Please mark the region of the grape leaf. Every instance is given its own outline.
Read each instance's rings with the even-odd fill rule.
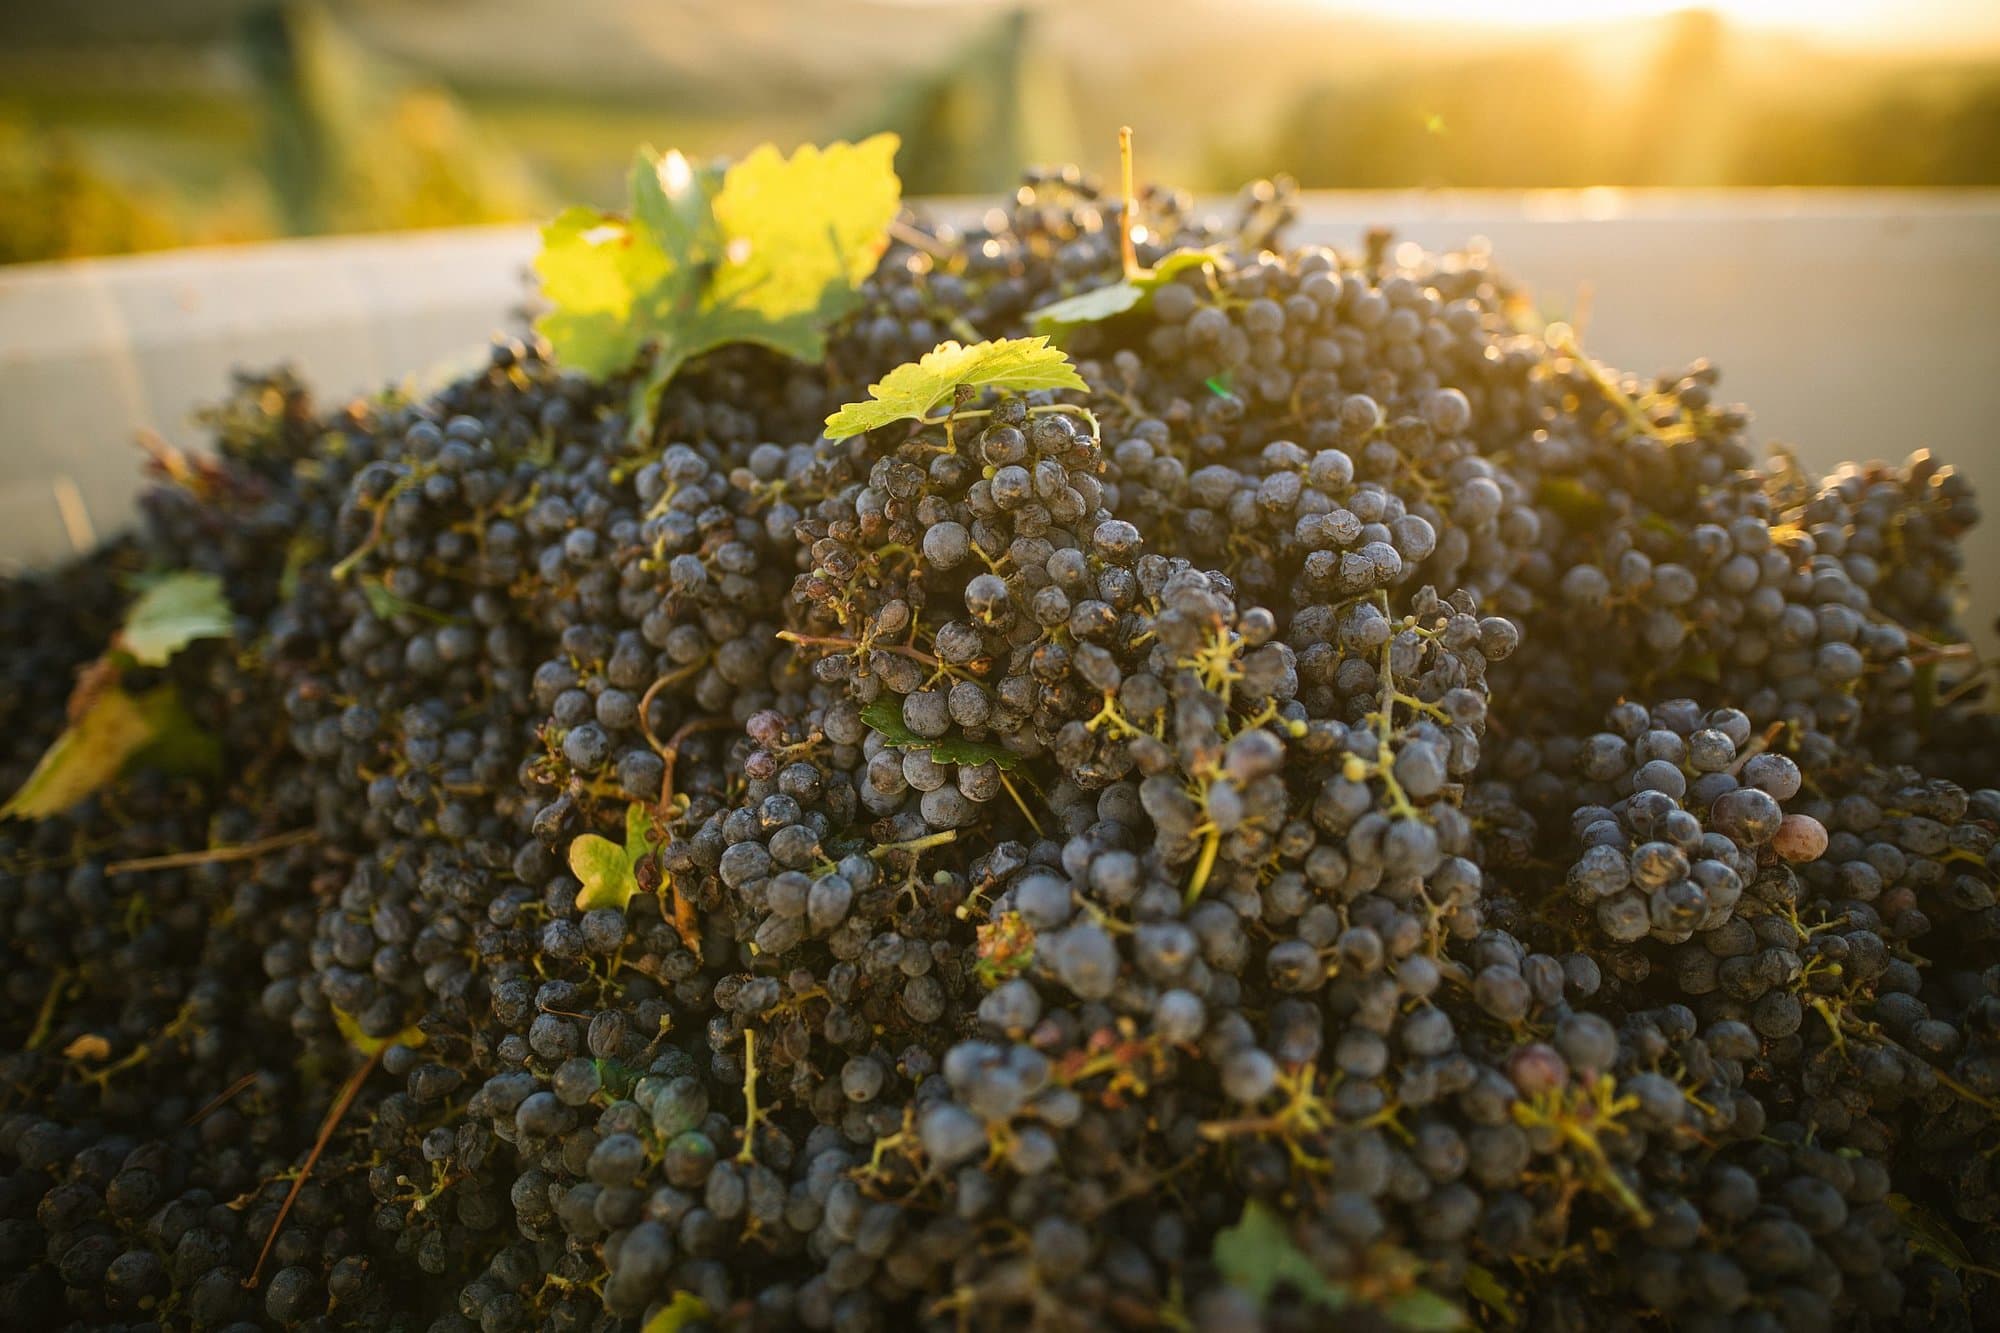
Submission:
[[[123,625],[113,645],[144,666],[164,666],[181,648],[198,639],[228,637],[233,631],[232,615],[218,576],[185,570],[152,581],[128,608]]]
[[[687,354],[726,342],[755,341],[796,359],[815,360],[823,355],[825,327],[859,302],[858,287],[872,273],[887,243],[887,229],[900,206],[900,185],[892,166],[899,139],[885,132],[855,144],[835,143],[823,150],[805,144],[789,160],[767,143],[727,169],[713,202],[713,215],[723,241],[723,261],[708,282]]]
[[[354,1016],[336,1006],[330,1006],[337,1028],[346,1044],[365,1056],[373,1056],[393,1044],[401,1044],[410,1047],[420,1047],[426,1043],[427,1035],[414,1024],[386,1038],[371,1037],[364,1032]]]
[[[1137,281],[1120,281],[1087,290],[1030,311],[1027,317],[1035,331],[1057,335],[1079,326],[1103,321],[1132,310],[1140,304],[1148,292]]]
[[[453,623],[453,617],[447,614],[400,596],[380,582],[366,581],[360,585],[363,596],[372,614],[385,621],[404,614],[436,624],[445,625]]]
[[[1912,1250],[1927,1255],[1955,1272],[1993,1274],[1995,1270],[1978,1264],[1958,1234],[1945,1222],[1903,1194],[1890,1194],[1884,1199],[1905,1228]]]
[[[632,390],[633,435],[648,438],[663,388],[686,360],[725,344],[750,341],[806,361],[823,356],[826,327],[859,303],[858,289],[887,247],[887,229],[900,204],[900,183],[892,168],[898,137],[882,133],[856,144],[802,147],[789,158],[767,144],[725,170],[691,167],[682,155],[641,149],[629,174],[631,213],[625,217],[572,207],[545,226],[536,268],[551,308],[535,322],[563,364],[599,379],[624,371],[650,349],[652,358]]]
[[[1493,1271],[1479,1264],[1469,1264],[1465,1270],[1464,1283],[1466,1293],[1509,1328],[1519,1324],[1520,1317],[1514,1308],[1508,1291]]]
[[[1250,1295],[1264,1306],[1280,1283],[1289,1283],[1307,1300],[1340,1310],[1352,1300],[1344,1289],[1328,1282],[1293,1242],[1284,1224],[1267,1206],[1253,1199],[1246,1203],[1237,1225],[1218,1231],[1213,1244],[1212,1259],[1225,1281]]]
[[[671,1302],[645,1322],[640,1333],[680,1333],[689,1323],[709,1319],[711,1312],[705,1301],[691,1292],[683,1290],[675,1293]]]
[[[663,841],[655,835],[652,812],[645,804],[636,802],[627,807],[625,853],[629,862],[635,865],[642,858],[657,849]]]
[[[128,763],[127,768],[144,767],[156,769],[171,775],[215,778],[221,776],[222,756],[219,740],[201,726],[185,707],[176,689],[171,684],[158,686],[137,698],[150,730],[150,739]]]
[[[1721,674],[1721,665],[1716,653],[1691,653],[1684,657],[1679,664],[1680,671],[1687,675],[1713,684],[1719,683]]]
[[[156,719],[141,701],[114,683],[93,692],[82,709],[44,753],[21,788],[0,809],[0,816],[37,820],[60,814],[113,780],[129,761],[154,739]]]
[[[936,762],[969,765],[991,762],[1003,771],[1011,769],[1020,762],[1020,755],[999,745],[972,741],[961,736],[926,738],[914,732],[902,720],[899,697],[886,693],[865,706],[860,713],[864,724],[881,734],[892,744],[905,749],[928,749]]]
[[[1551,510],[1573,527],[1591,527],[1602,521],[1610,509],[1604,498],[1576,479],[1565,477],[1550,477],[1543,480],[1536,494],[1537,501]]]
[[[634,803],[627,807],[625,842],[622,846],[596,834],[584,833],[571,841],[567,862],[582,887],[575,903],[580,912],[608,906],[622,911],[639,888],[636,873],[637,862],[657,848],[661,840],[655,835],[651,812],[643,803]]]
[[[1211,250],[1179,250],[1167,256],[1151,270],[1143,270],[1128,279],[1079,293],[1029,312],[1027,317],[1035,331],[1058,337],[1078,327],[1110,319],[1138,308],[1157,290],[1190,268],[1205,267],[1217,259]]]
[[[576,906],[579,911],[588,911],[603,907],[624,908],[638,888],[631,860],[622,847],[596,834],[585,833],[571,841],[568,856],[569,866],[582,887],[576,898]]]
[[[870,388],[870,401],[846,405],[826,419],[826,436],[836,441],[904,419],[920,420],[939,405],[951,399],[960,386],[1007,389],[1017,392],[1064,389],[1088,392],[1088,387],[1060,349],[1050,346],[1046,336],[980,342],[966,347],[954,341],[943,342],[916,362],[897,367]]]
[[[1471,1322],[1465,1312],[1446,1298],[1423,1287],[1417,1287],[1389,1299],[1384,1311],[1392,1327],[1412,1333],[1447,1333],[1471,1327]]]
[[[534,322],[562,364],[597,379],[604,379],[632,364],[655,331],[652,326],[661,289],[674,273],[671,261],[647,233],[625,220],[584,207],[570,207],[543,228],[541,248],[533,264],[551,308]]]

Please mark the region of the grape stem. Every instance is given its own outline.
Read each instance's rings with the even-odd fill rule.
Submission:
[[[346,1082],[322,1124],[317,1137],[274,1220],[252,1271],[241,1285],[253,1290],[259,1284],[261,1272],[296,1200],[339,1124],[358,1096],[362,1086],[378,1064],[385,1046],[374,1051]]]
[[[192,850],[112,862],[105,867],[106,875],[115,875],[148,870],[181,868],[205,864],[225,863],[253,859],[271,852],[313,841],[318,831],[308,828],[295,830],[248,843]]]
[[[259,1071],[253,1070],[242,1076],[191,1116],[185,1123],[185,1127],[192,1127],[223,1106],[254,1083],[259,1075]]]
[[[1128,283],[1140,275],[1133,238],[1134,219],[1136,211],[1133,158],[1133,129],[1129,125],[1121,126],[1118,132],[1121,174],[1122,209],[1120,231],[1121,255],[1124,276]]]
[[[879,859],[893,852],[902,851],[914,853],[956,841],[957,829],[949,829],[912,839],[878,845],[870,849],[869,856]]]
[[[1184,896],[1184,903],[1190,906],[1200,899],[1216,862],[1222,835],[1220,829],[1211,822],[1204,836],[1203,844],[1187,889]]]

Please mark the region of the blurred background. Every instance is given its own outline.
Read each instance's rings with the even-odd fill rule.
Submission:
[[[0,4],[0,263],[291,236],[528,219],[573,199],[615,204],[623,165],[642,140],[707,154],[894,128],[905,137],[899,165],[911,193],[970,193],[1006,188],[1023,162],[1069,160],[1108,166],[1119,122],[1138,127],[1143,176],[1212,193],[1282,169],[1308,187],[1449,189],[1592,186],[1941,188],[2000,185],[2000,3],[1990,0],[1606,0],[559,0],[92,0],[84,4]]]

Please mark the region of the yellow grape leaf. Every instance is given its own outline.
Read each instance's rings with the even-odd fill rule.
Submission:
[[[803,360],[820,358],[828,325],[859,303],[858,285],[872,272],[888,242],[887,229],[900,205],[900,182],[892,168],[897,136],[882,133],[857,144],[806,145],[788,158],[768,143],[724,171],[692,167],[682,155],[641,149],[630,173],[631,213],[624,217],[573,207],[544,227],[536,268],[551,308],[535,322],[563,364],[601,380],[633,367],[650,348],[651,357],[632,390],[633,436],[647,439],[663,388],[687,359],[729,343],[754,342]]]
[[[346,1044],[365,1056],[372,1056],[394,1044],[401,1044],[408,1047],[420,1047],[426,1043],[427,1035],[414,1024],[387,1038],[371,1037],[364,1033],[355,1017],[336,1006],[331,1006],[336,1026]]]
[[[691,1292],[683,1290],[675,1293],[670,1303],[645,1322],[640,1333],[680,1333],[690,1322],[709,1319],[711,1312],[705,1301]]]
[[[569,867],[581,885],[576,901],[577,911],[584,912],[603,907],[624,908],[638,888],[632,862],[624,848],[599,835],[586,833],[571,840],[568,856]]]
[[[154,739],[156,722],[146,705],[113,683],[93,693],[83,710],[45,752],[26,781],[0,811],[0,816],[37,820],[60,814],[112,781],[128,761]]]
[[[828,439],[842,439],[904,419],[921,420],[935,408],[951,400],[959,386],[1004,389],[1022,393],[1040,390],[1071,390],[1087,392],[1088,388],[1062,351],[1050,345],[1046,336],[980,342],[966,347],[954,341],[943,342],[916,362],[899,366],[870,388],[870,401],[846,405],[825,420]]]

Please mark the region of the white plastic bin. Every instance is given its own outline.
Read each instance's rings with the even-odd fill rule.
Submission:
[[[1787,442],[1822,470],[1845,458],[1896,457],[1927,446],[1968,474],[1997,511],[1969,541],[1982,634],[2000,611],[2000,190],[1956,193],[1822,192],[1680,193],[1585,191],[1542,193],[1331,193],[1308,196],[1298,238],[1352,246],[1367,225],[1388,224],[1403,238],[1438,248],[1485,236],[1499,265],[1532,286],[1544,311],[1569,318],[1587,306],[1584,346],[1600,359],[1648,374],[1706,356],[1724,367],[1724,395],[1750,404],[1762,439]],[[189,413],[224,390],[230,367],[296,363],[324,401],[452,364],[474,353],[526,297],[533,228],[507,227],[309,241],[0,269],[0,561],[46,561],[123,522],[139,479],[133,433],[148,426],[182,445],[199,443]]]

